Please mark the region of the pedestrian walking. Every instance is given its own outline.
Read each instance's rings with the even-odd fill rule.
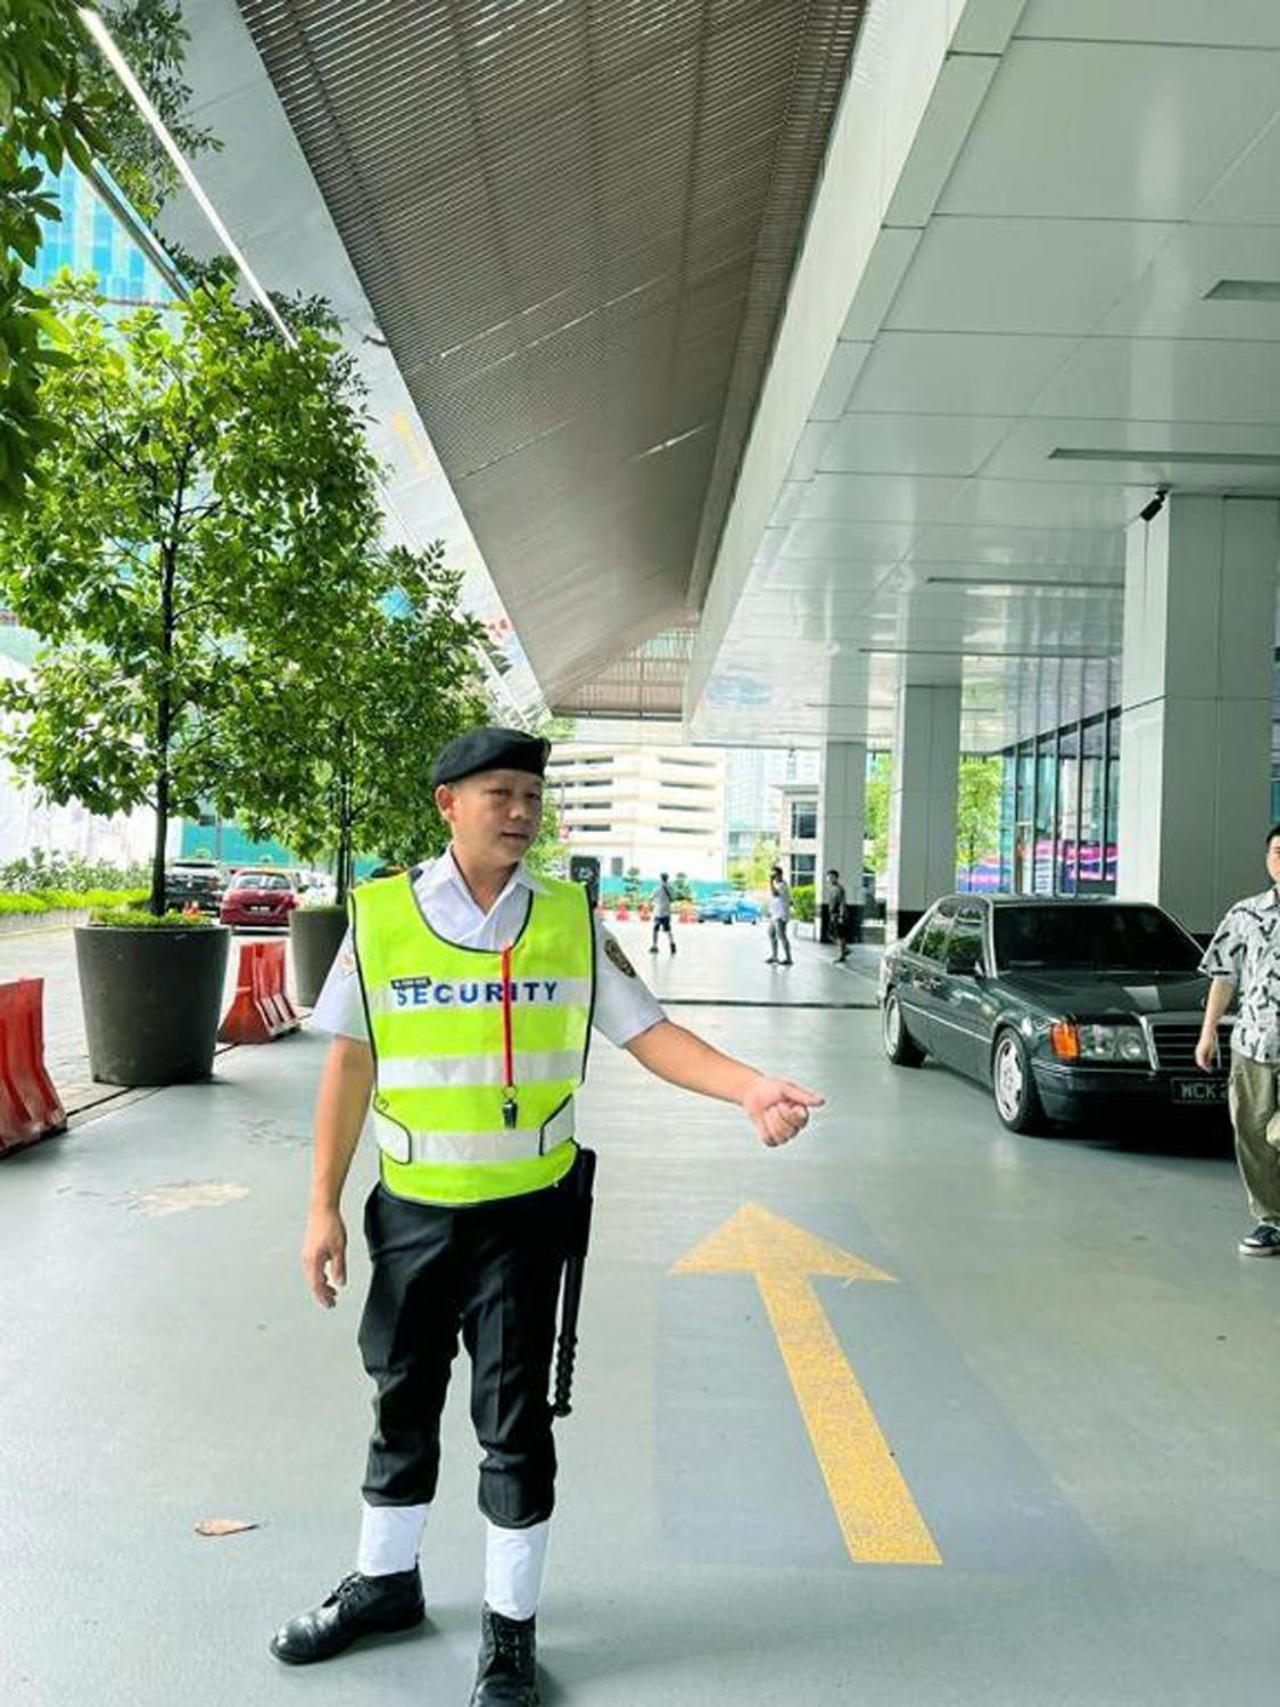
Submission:
[[[438,1480],[440,1416],[459,1335],[472,1363],[471,1414],[482,1451],[478,1499],[488,1527],[480,1657],[470,1707],[536,1707],[535,1621],[554,1499],[556,1460],[548,1395],[562,1266],[573,1249],[575,1298],[589,1164],[578,1149],[574,1094],[583,1079],[591,1025],[667,1082],[741,1106],[767,1147],[792,1140],[823,1099],[798,1084],[751,1069],[669,1021],[612,936],[595,919],[584,887],[535,875],[522,860],[540,825],[548,744],[518,731],[483,727],[448,744],[434,765],[435,801],[452,834],[441,858],[353,891],[351,927],[313,1016],[333,1037],[320,1086],[303,1268],[316,1301],[331,1309],[347,1276],[341,1193],[371,1101],[381,1174],[364,1210],[373,1272],[358,1339],[375,1394],[356,1567],[321,1604],[287,1621],[271,1642],[276,1657],[292,1665],[327,1660],[367,1634],[411,1628],[425,1617],[418,1558]]]
[[[1280,1256],[1280,1103],[1277,1096],[1280,1077],[1280,823],[1267,832],[1265,858],[1272,887],[1229,908],[1203,957],[1200,970],[1213,979],[1196,1050],[1196,1062],[1207,1072],[1218,1063],[1220,1024],[1234,998],[1239,1000],[1239,1016],[1232,1033],[1229,1094],[1237,1161],[1255,1227],[1239,1244],[1240,1253],[1252,1256]]]
[[[829,925],[838,949],[834,964],[846,963],[848,956],[847,925],[847,903],[846,892],[840,880],[838,870],[834,868],[827,871],[827,890],[826,901]]]
[[[784,880],[781,867],[774,866],[770,878],[769,919],[768,927],[770,950],[767,963],[778,964],[778,949],[782,950],[783,958],[781,964],[791,966],[792,960],[787,929],[791,914],[791,890]]]
[[[663,871],[660,875],[660,880],[650,899],[653,910],[653,929],[650,953],[657,955],[659,951],[659,933],[665,931],[672,956],[676,953],[672,924],[672,895],[667,874]]]

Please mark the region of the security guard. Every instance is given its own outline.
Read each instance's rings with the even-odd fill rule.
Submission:
[[[357,1566],[321,1605],[286,1622],[270,1644],[279,1660],[298,1665],[330,1658],[366,1634],[407,1629],[425,1617],[417,1557],[438,1479],[440,1417],[459,1332],[472,1362],[471,1417],[483,1451],[478,1502],[488,1522],[482,1640],[472,1707],[536,1707],[535,1618],[554,1496],[555,1459],[548,1392],[575,1146],[574,1092],[583,1080],[592,1023],[659,1077],[742,1106],[766,1145],[786,1143],[823,1099],[786,1079],[763,1076],[668,1021],[615,940],[597,924],[582,886],[533,876],[521,862],[541,823],[547,743],[515,730],[482,727],[448,744],[434,764],[435,803],[453,832],[449,851],[427,866],[362,886],[352,897],[352,924],[314,1015],[334,1035],[319,1094],[304,1270],[317,1301],[331,1308],[346,1277],[341,1193],[371,1099],[382,1172],[364,1212],[373,1275],[358,1337],[365,1366],[376,1387]]]

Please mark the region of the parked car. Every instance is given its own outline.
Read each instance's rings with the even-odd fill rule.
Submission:
[[[169,910],[180,910],[193,903],[203,912],[218,914],[226,884],[226,874],[218,861],[193,857],[174,861],[167,866],[165,874],[165,904]]]
[[[699,921],[721,922],[725,923],[742,922],[757,923],[761,916],[761,907],[749,897],[735,892],[724,892],[709,896],[697,905],[697,916]]]
[[[1101,897],[1067,900],[961,895],[940,900],[882,960],[880,986],[883,1044],[890,1060],[900,1066],[918,1066],[926,1055],[992,1088],[998,1117],[1013,1132],[1034,1132],[1052,1121],[1210,1115],[1221,1121],[1225,1113],[1231,1020],[1222,1022],[1217,1072],[1201,1073],[1193,1059],[1210,982],[1197,971],[1202,949],[1173,918],[1156,906]]]
[[[311,870],[302,870],[295,873],[295,886],[300,896],[305,895],[307,905],[332,905],[336,897],[336,884],[333,878],[322,872]]]
[[[298,904],[298,893],[287,872],[245,868],[235,874],[223,897],[220,910],[221,923],[250,928],[287,927],[290,914]]]

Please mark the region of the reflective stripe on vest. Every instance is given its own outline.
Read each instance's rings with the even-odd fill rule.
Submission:
[[[384,1184],[401,1195],[436,1203],[473,1203],[538,1190],[563,1176],[573,1163],[573,1093],[583,1079],[594,990],[594,929],[587,892],[579,885],[540,878],[546,892],[531,896],[524,928],[510,950],[509,999],[504,1003],[503,954],[450,944],[427,925],[408,873],[361,886],[351,897],[357,959],[376,1063],[373,1123],[381,1150]],[[515,1093],[505,1095],[504,1006],[510,1015]]]

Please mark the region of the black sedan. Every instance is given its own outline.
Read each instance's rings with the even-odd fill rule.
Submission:
[[[880,981],[883,1039],[888,1059],[901,1066],[918,1066],[926,1055],[991,1087],[999,1117],[1014,1132],[1033,1132],[1054,1121],[1074,1124],[1093,1117],[1138,1119],[1195,1113],[1223,1118],[1227,1094],[1230,1024],[1221,1027],[1218,1070],[1205,1074],[1193,1059],[1210,982],[1196,970],[1202,953],[1194,939],[1158,906],[1100,898],[1061,900],[958,895],[940,900],[882,960]]]

